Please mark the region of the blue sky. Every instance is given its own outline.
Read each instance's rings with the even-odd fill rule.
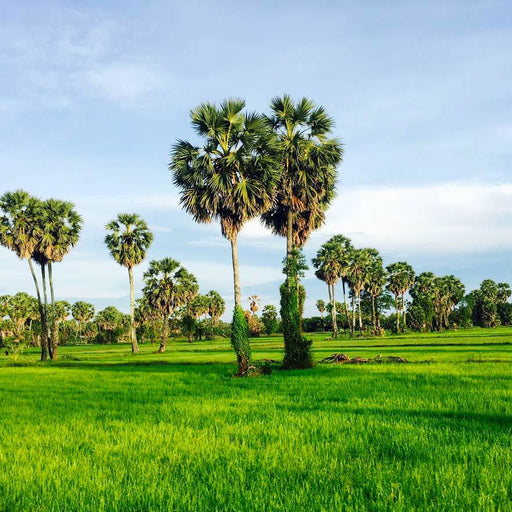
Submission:
[[[153,228],[156,237],[147,259],[174,256],[199,277],[202,293],[215,288],[231,303],[232,289],[229,243],[221,238],[218,225],[197,225],[180,210],[167,167],[170,145],[178,138],[193,138],[187,112],[198,103],[233,96],[245,98],[250,110],[266,111],[271,97],[287,92],[296,97],[304,95],[325,106],[336,121],[336,134],[345,142],[345,158],[340,170],[339,193],[324,228],[313,235],[305,250],[309,259],[332,233],[344,232],[359,246],[373,246],[381,250],[386,263],[406,259],[417,269],[459,275],[470,289],[487,277],[512,283],[511,257],[512,234],[512,5],[509,1],[349,2],[160,2],[3,2],[0,24],[0,190],[23,188],[42,197],[52,196],[72,200],[86,221],[80,243],[56,269],[56,291],[59,298],[89,300],[101,308],[109,303],[128,310],[127,273],[112,261],[103,245],[104,225],[119,212],[139,212]],[[284,244],[255,223],[246,227],[239,241],[243,295],[260,294],[263,303],[277,303]],[[0,248],[0,294],[32,289],[26,264]],[[307,314],[313,313],[315,300],[327,296],[323,286],[309,274],[305,282],[308,292]],[[137,271],[138,286],[147,261]]]

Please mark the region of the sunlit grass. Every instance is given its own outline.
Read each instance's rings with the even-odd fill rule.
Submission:
[[[227,341],[195,343],[171,342],[167,354],[156,354],[156,345],[143,345],[139,356],[131,356],[129,345],[62,347],[60,363],[38,364],[36,351],[0,358],[0,510],[82,510],[86,511],[117,510],[243,510],[252,511],[289,510],[455,510],[512,510],[511,440],[512,428],[512,329],[478,330],[445,334],[331,341],[315,334],[315,360],[342,351],[351,356],[401,355],[416,363],[354,366],[319,365],[313,370],[288,372],[277,370],[269,377],[234,379],[234,357]],[[261,338],[253,342],[254,358],[282,358],[282,339]]]

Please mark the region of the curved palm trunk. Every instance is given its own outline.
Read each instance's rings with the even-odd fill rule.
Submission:
[[[41,266],[42,284],[43,288],[44,306],[43,306],[45,322],[45,327],[48,352],[51,359],[53,358],[52,354],[53,348],[52,350],[51,330],[48,329],[48,302],[46,281],[46,277],[45,264],[42,264]]]
[[[230,239],[231,244],[232,256],[233,275],[234,285],[234,293],[235,305],[241,305],[241,291],[240,287],[239,266],[238,254],[237,239],[237,232]]]
[[[332,328],[333,331],[332,334],[333,339],[336,339],[338,335],[337,317],[336,312],[336,305],[335,296],[334,285],[330,284],[328,285],[329,291],[329,295],[331,303],[331,308]]]
[[[50,289],[51,303],[51,314],[50,318],[51,332],[51,341],[52,345],[51,360],[57,360],[58,356],[58,347],[59,341],[58,334],[58,326],[55,317],[55,300],[53,282],[52,262],[50,260],[48,263],[48,273]]]
[[[354,293],[353,293],[351,301],[352,312],[351,313],[352,318],[351,321],[351,335],[354,336],[355,332],[356,321],[355,302],[355,297]]]
[[[159,353],[163,353],[166,349],[166,347],[168,339],[168,319],[167,315],[163,315],[163,333],[162,337],[158,351]]]
[[[40,316],[41,326],[41,361],[46,361],[48,356],[47,347],[47,342],[46,323],[42,301],[39,286],[37,279],[33,266],[31,259],[28,259],[29,268],[35,285],[37,298],[38,302],[38,308]]]
[[[128,269],[130,286],[130,313],[131,317],[130,322],[130,331],[132,347],[132,353],[138,353],[139,349],[136,337],[135,327],[134,310],[134,287],[133,270],[130,266]]]

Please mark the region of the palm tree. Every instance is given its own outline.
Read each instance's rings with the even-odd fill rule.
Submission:
[[[171,258],[164,258],[164,259],[151,261],[148,269],[144,274],[145,286],[143,290],[144,295],[149,305],[153,308],[160,312],[163,322],[163,329],[161,341],[158,352],[163,353],[166,349],[168,334],[169,316],[179,307],[189,303],[197,293],[198,287],[196,278],[191,274],[175,260]]]
[[[372,304],[372,320],[374,333],[378,335],[381,331],[379,313],[376,307],[376,300],[380,296],[387,281],[387,275],[385,270],[383,267],[382,258],[375,252],[370,253],[370,260],[368,268],[366,270],[365,289],[370,297]]]
[[[259,309],[261,299],[256,295],[252,295],[248,298],[250,305],[250,310],[253,317]]]
[[[56,319],[54,286],[53,285],[53,262],[61,262],[64,257],[78,242],[83,222],[82,218],[75,210],[75,205],[71,202],[53,199],[41,202],[41,240],[34,257],[41,267],[45,304],[47,308],[47,299],[45,271],[47,265],[51,298],[50,317],[50,355],[53,360],[57,360],[58,342],[58,331]]]
[[[217,219],[220,223],[222,235],[231,242],[235,305],[236,315],[242,316],[237,237],[245,222],[260,215],[272,206],[279,173],[277,162],[278,143],[260,115],[244,112],[245,101],[237,99],[228,99],[218,106],[210,103],[203,103],[191,112],[191,119],[194,130],[204,141],[200,147],[180,139],[173,147],[169,167],[173,174],[173,182],[181,191],[180,198],[181,206],[199,222],[210,222]],[[241,323],[241,328],[236,331],[243,337],[238,340],[232,339],[239,363],[239,374],[245,373],[249,363],[248,337],[242,335],[246,330]]]
[[[27,260],[36,291],[39,312],[41,323],[41,361],[45,361],[48,356],[48,329],[46,312],[43,305],[39,284],[32,262],[41,238],[41,229],[40,225],[41,213],[41,201],[21,189],[14,192],[7,192],[0,197],[0,210],[3,214],[0,218],[0,244],[11,250],[21,259]]]
[[[361,300],[360,296],[366,285],[368,267],[370,267],[372,255],[375,255],[376,251],[373,249],[356,249],[352,251],[352,257],[348,273],[351,289],[357,305],[360,336],[363,334],[363,329],[361,309]],[[352,331],[355,331],[355,309],[352,312]]]
[[[262,221],[276,234],[287,238],[287,256],[289,257],[294,247],[298,248],[303,246],[312,231],[319,228],[325,220],[325,212],[334,196],[336,177],[336,166],[342,161],[343,149],[339,140],[331,136],[334,123],[322,106],[317,107],[310,99],[302,98],[295,103],[288,94],[271,100],[271,115],[266,117],[267,123],[276,134],[281,143],[280,160],[282,171],[275,202],[272,208],[262,216]]]
[[[414,284],[415,274],[413,269],[407,262],[398,262],[390,264],[385,268],[388,273],[388,283],[387,287],[389,291],[393,293],[395,297],[396,319],[396,328],[397,334],[400,330],[400,317],[402,312],[404,316],[403,328],[406,328],[405,307],[404,295]]]
[[[225,309],[225,302],[221,295],[216,291],[210,290],[207,295],[209,302],[209,308],[208,313],[211,319],[210,324],[210,335],[213,340],[214,334],[214,328],[218,323],[220,316],[224,313]]]
[[[329,298],[331,305],[331,313],[333,334],[332,335],[334,340],[338,334],[338,329],[336,315],[335,285],[341,277],[341,266],[339,248],[337,244],[330,242],[326,242],[319,250],[316,257],[311,261],[316,270],[315,275],[326,283],[328,287]]]
[[[134,311],[134,292],[133,267],[141,263],[145,257],[147,251],[153,240],[153,236],[146,223],[136,214],[125,214],[118,214],[117,218],[106,225],[106,228],[109,232],[105,238],[105,243],[115,261],[128,269],[130,288],[130,315],[131,321],[130,328],[130,332],[132,347],[132,353],[138,353],[139,349],[136,337]]]

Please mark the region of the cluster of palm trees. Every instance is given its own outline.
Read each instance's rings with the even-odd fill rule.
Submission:
[[[56,305],[53,281],[53,272],[54,264],[62,261],[65,256],[78,241],[83,221],[81,217],[76,211],[73,203],[55,199],[42,200],[22,190],[7,192],[0,197],[0,244],[13,251],[19,258],[27,260],[36,290],[38,311],[41,324],[41,360],[58,358],[58,328],[59,312]],[[40,268],[40,281],[34,267],[34,262]],[[49,288],[50,299],[47,297]]]
[[[180,191],[180,204],[198,222],[219,221],[222,235],[231,243],[235,305],[234,317],[242,317],[240,280],[237,242],[238,234],[247,221],[258,217],[275,234],[286,237],[286,249],[288,258],[306,242],[311,232],[321,226],[325,217],[325,212],[334,196],[338,164],[342,161],[343,149],[339,140],[332,135],[333,121],[322,107],[305,98],[294,102],[288,94],[271,100],[269,115],[245,111],[245,100],[229,99],[219,105],[204,103],[191,111],[191,125],[202,141],[201,146],[180,139],[173,145],[169,167],[173,175],[174,183]],[[233,330],[239,338],[231,337],[239,362],[239,374],[245,374],[249,363],[248,332],[241,323],[239,328]]]

